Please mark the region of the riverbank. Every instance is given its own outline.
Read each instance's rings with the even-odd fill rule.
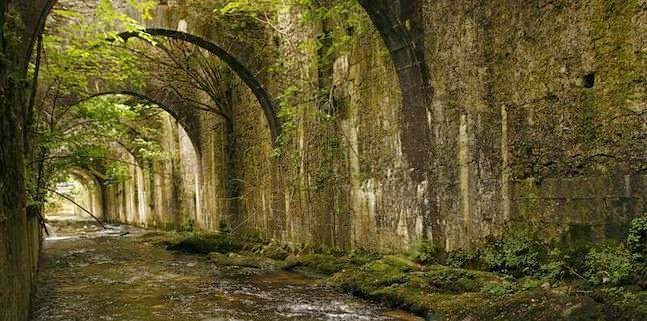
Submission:
[[[509,274],[437,264],[430,253],[406,253],[391,253],[357,252],[346,255],[338,253],[314,253],[297,245],[282,246],[251,237],[236,237],[224,234],[153,233],[143,236],[154,243],[172,250],[201,254],[220,266],[246,267],[267,270],[298,272],[305,275],[319,277],[319,283],[353,295],[383,303],[392,308],[405,309],[429,320],[465,321],[490,320],[520,321],[591,320],[638,321],[647,320],[647,291],[630,281],[624,284],[618,283],[596,284],[586,278],[569,278],[559,272],[565,266],[557,266],[556,260],[548,261],[537,267],[542,272],[532,276],[523,276],[528,271],[509,269]],[[503,266],[530,260],[535,254],[525,247],[529,244],[516,245],[523,248],[517,254],[504,244],[500,246]],[[487,253],[497,259],[498,253]],[[457,259],[455,254],[451,262],[455,264]],[[463,256],[462,264],[469,260]],[[620,256],[611,259],[621,261]],[[529,257],[514,257],[521,254]]]

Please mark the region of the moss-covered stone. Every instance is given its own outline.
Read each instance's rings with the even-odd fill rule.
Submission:
[[[372,293],[382,288],[405,283],[411,278],[416,278],[410,272],[420,271],[421,267],[410,261],[404,258],[392,256],[388,256],[384,258],[367,264],[363,266],[345,270],[332,276],[329,282],[343,290],[363,296],[370,297]]]
[[[443,266],[434,266],[428,271],[424,272],[423,277],[432,291],[437,292],[462,293],[467,292],[479,292],[485,284],[489,283],[500,284],[504,282],[503,278],[494,274],[485,272],[467,270],[450,268]]]
[[[193,234],[172,244],[168,248],[169,250],[193,253],[207,254],[212,252],[227,253],[240,251],[244,249],[247,243],[233,236],[222,234]]]
[[[252,255],[251,256],[232,253],[226,254],[215,252],[209,253],[209,259],[213,262],[219,266],[233,266],[254,268],[261,269],[274,269],[277,265],[276,261],[264,257]]]
[[[421,266],[403,257],[395,256],[385,256],[384,258],[359,266],[351,265],[330,277],[327,282],[341,290],[366,298],[379,301],[395,308],[402,308],[426,317],[431,320],[498,320],[513,321],[520,320],[607,320],[612,314],[614,319],[629,320],[642,320],[646,314],[639,309],[630,307],[631,302],[638,303],[643,297],[641,292],[634,292],[625,300],[610,301],[602,304],[587,295],[579,295],[569,286],[553,287],[546,281],[528,277],[517,281],[510,277],[495,273],[461,269],[438,265],[430,266]]]
[[[261,249],[260,254],[266,257],[274,260],[278,260],[282,261],[288,258],[289,254],[289,252],[282,247],[278,245],[274,244],[271,244]]]
[[[287,258],[283,268],[287,270],[302,270],[308,274],[331,275],[341,271],[350,265],[348,258],[322,254],[308,254],[306,255],[297,257],[293,256]]]

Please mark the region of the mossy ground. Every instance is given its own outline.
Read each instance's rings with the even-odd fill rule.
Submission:
[[[170,233],[165,236],[158,234],[143,235],[143,239],[166,246],[172,250],[207,254],[214,263],[223,266],[235,266],[265,270],[283,269],[320,277],[322,283],[361,297],[381,302],[391,307],[405,309],[431,320],[495,320],[508,321],[597,320],[632,321],[647,320],[647,292],[636,287],[622,288],[597,288],[573,281],[555,281],[534,277],[515,278],[505,274],[458,268],[435,264],[420,264],[411,260],[409,255],[387,255],[369,252],[353,253],[348,255],[292,252],[288,248],[258,239],[242,238],[226,234],[184,234]]]
[[[232,253],[225,254],[216,252],[209,253],[210,260],[216,264],[220,266],[233,266],[253,268],[264,269],[275,269],[279,266],[279,262],[275,260],[261,256],[253,255],[244,255]]]

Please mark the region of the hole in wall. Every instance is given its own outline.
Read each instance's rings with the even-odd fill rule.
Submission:
[[[582,83],[585,88],[593,88],[595,84],[595,73],[589,73],[585,75],[582,80]]]
[[[349,36],[353,36],[355,33],[355,27],[351,25],[349,26],[347,26],[345,30],[347,35]]]

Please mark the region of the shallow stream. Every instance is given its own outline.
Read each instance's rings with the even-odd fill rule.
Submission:
[[[212,321],[331,320],[359,320],[408,321],[420,319],[400,311],[395,311],[316,285],[316,281],[292,272],[261,272],[251,269],[217,266],[203,256],[171,252],[147,242],[141,236],[145,231],[127,226],[110,226],[110,231],[101,231],[89,222],[85,225],[63,226],[52,224],[57,236],[45,240],[39,280],[39,289],[33,312],[35,321],[134,321],[195,320]]]

